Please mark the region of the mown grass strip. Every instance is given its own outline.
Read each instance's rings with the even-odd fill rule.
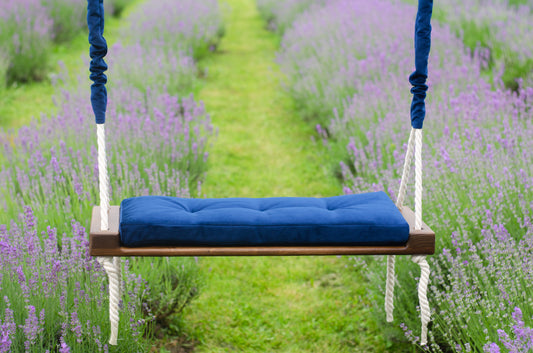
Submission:
[[[252,2],[237,0],[221,5],[226,8],[230,7],[226,22],[227,32],[217,53],[201,63],[209,69],[205,86],[200,91],[199,98],[204,101],[219,134],[210,151],[210,167],[204,186],[205,195],[212,197],[327,196],[338,195],[341,191],[340,185],[323,166],[326,155],[311,139],[315,128],[303,122],[294,109],[292,100],[283,90],[280,84],[283,78],[274,61],[279,38],[265,29],[265,25]]]
[[[209,69],[206,83],[199,92],[199,98],[204,101],[219,134],[210,151],[210,165],[202,192],[208,197],[330,196],[341,194],[340,184],[328,168],[327,151],[321,144],[312,142],[313,128],[299,117],[291,99],[284,92],[280,85],[283,77],[274,61],[280,37],[267,31],[253,0],[231,0],[220,4],[226,9],[226,33],[217,52],[201,63]],[[200,298],[188,308],[185,326],[198,341],[197,352],[220,352],[233,351],[256,352],[282,351],[287,352],[324,352],[385,351],[386,343],[382,334],[366,316],[371,314],[371,304],[365,296],[365,282],[357,269],[343,267],[344,262],[335,257],[246,257],[242,258],[201,258],[200,263],[206,279]]]

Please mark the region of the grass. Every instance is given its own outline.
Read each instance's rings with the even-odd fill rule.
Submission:
[[[200,63],[209,69],[205,84],[200,90],[198,98],[204,101],[219,134],[210,152],[210,167],[204,187],[205,194],[210,197],[331,196],[341,193],[340,185],[331,175],[331,171],[324,167],[328,154],[310,139],[314,132],[313,127],[303,122],[296,112],[291,99],[283,90],[280,84],[283,78],[274,62],[279,39],[276,35],[268,32],[252,1],[231,1],[221,5],[229,13],[226,20],[226,34],[217,52]]]
[[[240,258],[202,258],[199,263],[205,276],[205,285],[199,298],[186,311],[185,324],[190,335],[198,341],[196,352],[224,352],[231,351],[254,352],[384,352],[393,345],[384,338],[383,332],[368,315],[373,315],[372,304],[366,296],[365,281],[358,269],[344,267],[345,261],[336,257],[244,257]],[[340,184],[328,167],[327,152],[323,146],[310,140],[315,130],[298,115],[292,101],[283,91],[280,84],[283,78],[274,61],[280,37],[267,31],[253,0],[232,0],[221,4],[226,11],[226,33],[217,52],[200,63],[208,68],[208,75],[198,95],[205,103],[219,132],[210,151],[210,165],[202,192],[208,197],[330,196],[341,194]]]
[[[190,328],[192,336],[199,340],[196,352],[224,352],[228,351],[251,352],[382,352],[388,349],[383,333],[369,316],[373,315],[372,302],[367,298],[365,286],[358,269],[341,267],[342,261],[335,257],[274,257],[262,258],[243,257],[239,258],[216,258],[202,259],[200,263],[206,275],[205,286],[199,299],[187,310],[186,323]]]

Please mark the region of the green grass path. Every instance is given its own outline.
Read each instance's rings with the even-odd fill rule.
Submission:
[[[208,197],[327,196],[341,194],[341,188],[334,176],[322,165],[332,165],[325,159],[320,143],[312,143],[313,127],[299,118],[290,99],[281,89],[282,76],[274,60],[279,41],[276,35],[267,31],[257,11],[254,0],[233,0],[220,3],[226,11],[226,33],[217,52],[201,63],[208,68],[209,75],[198,96],[205,104],[219,133],[210,152],[210,166],[202,192]],[[185,326],[199,341],[196,352],[269,352],[273,351],[294,352],[326,352],[383,351],[382,339],[369,321],[362,319],[369,314],[370,303],[364,301],[364,284],[355,268],[344,269],[345,261],[334,257],[243,257],[239,258],[200,258],[200,264],[206,280],[200,296],[186,311]]]
[[[221,3],[221,7],[227,9],[226,24],[227,30],[217,53],[204,62],[208,69],[207,83],[198,97],[205,102],[207,109],[212,115],[214,124],[219,130],[219,135],[210,151],[210,166],[204,188],[205,195],[215,197],[322,196],[338,195],[341,191],[340,185],[322,165],[326,165],[318,153],[319,149],[311,140],[314,129],[297,115],[290,99],[280,87],[282,76],[275,62],[275,55],[278,45],[278,36],[265,30],[265,26],[256,9],[254,1],[235,0],[227,2]]]

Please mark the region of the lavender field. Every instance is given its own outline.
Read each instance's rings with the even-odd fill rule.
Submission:
[[[95,129],[89,98],[89,87],[85,78],[81,78],[78,87],[62,86],[58,82],[57,113],[14,131],[0,131],[3,148],[0,170],[0,190],[2,210],[0,214],[0,285],[2,296],[0,300],[0,352],[87,352],[108,351],[108,324],[106,304],[107,283],[103,269],[88,253],[87,228],[92,206],[98,203],[98,170],[96,162]],[[181,8],[182,15],[190,20],[182,25],[181,50],[156,47],[127,70],[113,72],[108,107],[108,149],[111,173],[115,176],[111,183],[113,203],[118,204],[123,195],[161,194],[188,197],[198,192],[207,161],[207,138],[213,133],[210,119],[201,102],[197,102],[190,94],[196,71],[193,57],[196,50],[204,50],[217,41],[220,20],[215,27],[201,28],[206,19],[218,19],[218,6],[212,1],[199,8],[194,1],[184,1]],[[194,261],[173,261],[173,266],[158,266],[162,270],[156,275],[150,269],[151,263],[141,261],[125,262],[125,295],[122,305],[121,340],[120,351],[145,351],[149,345],[146,336],[155,324],[161,324],[156,317],[166,315],[164,302],[171,299],[187,301],[197,293],[196,272]],[[139,48],[133,40],[149,34],[146,27],[174,15],[165,11],[170,1],[156,0],[159,10],[148,13],[141,5],[132,16],[143,14],[144,28],[130,28],[124,38],[128,44],[121,44],[109,65],[118,65],[135,56]],[[160,69],[175,69],[179,90],[166,86],[165,82],[153,80],[140,87],[135,79],[153,72],[152,61],[173,64]],[[161,297],[159,286],[170,286],[169,298]],[[184,278],[178,286],[171,281],[173,277]],[[42,13],[37,12],[29,21],[38,21]],[[158,35],[172,37],[159,28]]]
[[[533,269],[531,260],[533,256],[533,134],[533,88],[527,80],[531,72],[516,78],[516,89],[512,91],[504,86],[502,77],[505,67],[491,71],[495,64],[494,50],[506,51],[520,58],[520,63],[531,60],[529,41],[518,48],[514,43],[532,36],[528,34],[531,12],[497,1],[484,1],[481,13],[468,5],[444,7],[449,13],[458,10],[466,17],[476,13],[472,20],[494,24],[496,13],[500,20],[489,34],[491,47],[479,46],[473,51],[466,47],[457,32],[458,24],[434,21],[429,73],[428,119],[425,125],[424,176],[425,188],[424,219],[437,232],[437,252],[429,262],[433,269],[430,299],[433,321],[429,351],[446,351],[526,352],[533,349]],[[318,133],[340,161],[345,193],[385,190],[393,199],[398,189],[408,129],[409,94],[407,76],[413,70],[412,35],[415,7],[398,1],[338,1],[322,6],[319,1],[294,1],[275,4],[262,1],[268,17],[283,9],[309,9],[294,17],[294,22],[285,29],[278,58],[280,65],[289,78],[287,90],[299,103],[303,115],[317,126]],[[397,319],[407,338],[416,343],[418,339],[417,305],[407,288],[414,287],[417,270],[402,260],[397,270],[401,288],[397,296]],[[355,264],[369,267],[371,288],[376,288],[377,309],[381,310],[385,269],[383,260],[353,258]],[[500,46],[503,35],[508,39]],[[501,24],[513,22],[511,27]]]
[[[424,220],[437,234],[436,254],[427,258],[431,268],[429,295],[432,321],[429,327],[429,345],[421,348],[418,300],[415,291],[420,269],[408,259],[396,259],[395,322],[386,324],[384,310],[385,259],[381,257],[338,258],[338,267],[364,269],[365,298],[351,298],[373,306],[364,318],[366,327],[378,327],[384,348],[393,351],[470,352],[533,352],[533,25],[533,2],[527,0],[435,1],[429,72],[428,111],[424,132]],[[77,85],[67,85],[66,72],[55,78],[57,112],[15,130],[0,129],[0,281],[0,352],[152,352],[155,338],[181,329],[170,317],[179,314],[199,295],[202,279],[196,259],[125,259],[119,347],[108,346],[107,282],[103,268],[88,253],[88,227],[92,206],[99,203],[96,139],[87,73],[81,73]],[[339,178],[345,194],[384,190],[394,200],[399,186],[409,129],[410,84],[407,77],[414,70],[413,31],[416,8],[414,0],[255,0],[266,27],[281,40],[275,61],[285,78],[277,89],[289,97],[297,112],[331,165],[320,167],[332,173],[315,178]],[[225,50],[218,50],[226,32],[221,9],[238,14],[240,9],[215,0],[152,0],[148,1],[106,0],[106,12],[119,14],[132,5],[120,41],[109,48],[107,140],[112,204],[119,204],[122,198],[144,195],[203,197],[202,185],[210,171],[210,151],[217,130],[205,105],[193,95],[210,77],[209,65]],[[85,32],[86,1],[3,0],[0,15],[0,90],[48,77],[48,54],[53,47]],[[275,321],[264,323],[265,331],[254,331],[252,312],[261,320],[270,320],[271,308],[249,306],[231,313],[244,328],[232,326],[235,321],[215,321],[209,310],[196,315],[216,324],[197,323],[199,351],[284,351],[286,336],[272,338],[269,329],[280,331]],[[268,102],[258,102],[256,96],[246,97],[233,114],[249,119],[279,102],[267,94]],[[222,337],[219,347],[205,345],[209,330],[235,333],[237,339]],[[239,346],[240,334],[274,341],[274,345]],[[208,298],[227,298],[216,306],[232,308],[236,304],[223,287]],[[240,82],[230,82],[225,92],[214,92],[215,97],[237,94]],[[331,351],[349,351],[358,344],[344,339],[342,348],[330,346]],[[369,333],[337,324],[351,336]],[[238,185],[245,170],[238,170],[230,181]],[[249,277],[268,277],[256,268]],[[235,164],[239,151],[230,151]],[[414,205],[412,192],[405,204]],[[315,323],[304,330],[320,330]]]

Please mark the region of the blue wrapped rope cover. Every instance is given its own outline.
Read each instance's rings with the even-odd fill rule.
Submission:
[[[428,75],[428,60],[431,44],[431,20],[433,5],[433,0],[419,0],[415,26],[415,35],[414,39],[415,49],[415,71],[409,77],[409,81],[412,85],[411,92],[413,95],[411,106],[411,124],[413,128],[422,129],[426,111],[425,106],[425,98],[428,87],[426,83]]]
[[[89,31],[90,55],[91,59],[90,66],[90,79],[94,82],[91,86],[91,102],[95,118],[97,124],[104,124],[107,104],[107,95],[106,86],[107,78],[104,73],[108,68],[103,58],[107,53],[107,42],[103,36],[104,28],[104,11],[103,0],[88,0],[87,12],[87,20]]]

